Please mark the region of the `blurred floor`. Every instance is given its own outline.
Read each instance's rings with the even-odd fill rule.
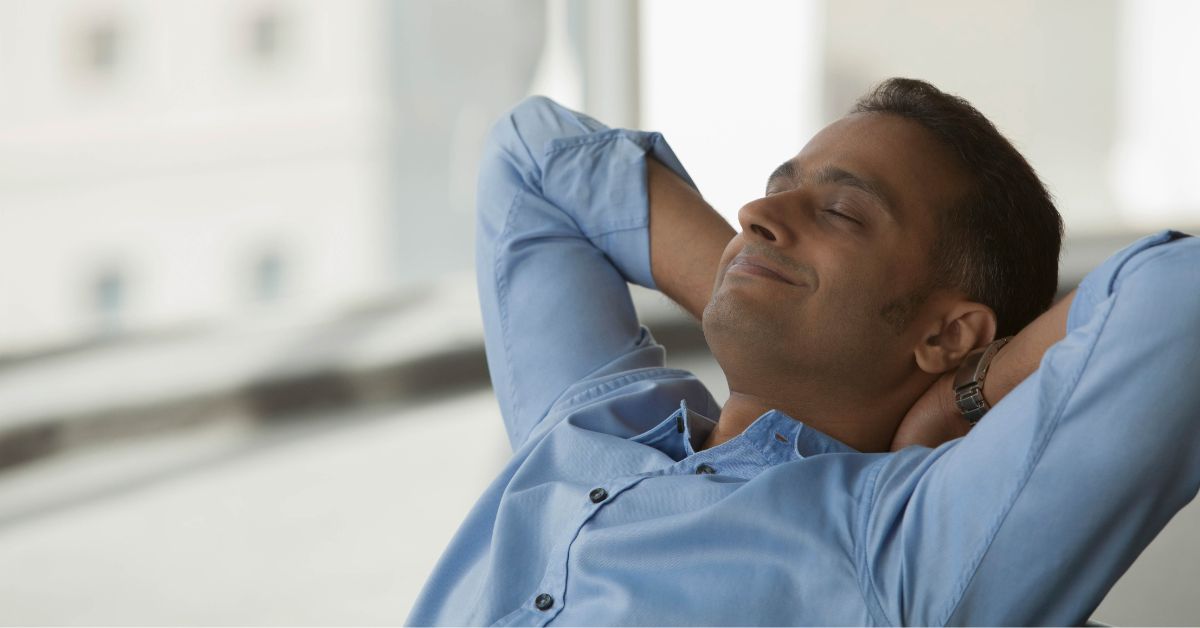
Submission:
[[[355,410],[254,430],[236,422],[215,422],[196,429],[68,453],[38,461],[0,477],[0,622],[7,624],[246,625],[401,624],[428,573],[463,517],[506,459],[509,451],[490,389],[482,388],[415,406]],[[1200,601],[1191,593],[1200,577],[1196,533],[1200,528],[1200,509],[1194,505],[1178,517],[1124,579],[1095,616],[1113,624],[1195,624],[1200,621]],[[671,356],[672,365],[695,370],[722,402],[727,394],[719,371],[706,355]]]
[[[380,410],[280,428],[274,433],[247,441],[217,437],[205,453],[174,461],[163,455],[184,443],[161,441],[116,449],[81,460],[56,460],[21,470],[21,477],[7,478],[0,493],[18,483],[37,484],[40,475],[64,475],[62,467],[71,467],[77,483],[89,483],[88,467],[100,472],[106,463],[133,456],[159,460],[141,471],[160,480],[111,486],[101,498],[45,511],[38,517],[18,519],[0,528],[0,622],[20,624],[400,624],[431,566],[462,517],[505,459],[506,442],[489,389],[400,412]],[[72,486],[58,477],[56,490],[69,491]]]

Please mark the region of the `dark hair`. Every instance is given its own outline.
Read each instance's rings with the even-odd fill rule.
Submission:
[[[939,211],[939,231],[931,258],[934,285],[962,290],[969,298],[992,308],[997,316],[997,337],[1013,335],[1050,307],[1057,287],[1058,266],[1063,228],[1062,220],[1047,189],[1027,161],[984,115],[962,98],[942,92],[925,81],[893,77],[881,83],[857,101],[852,113],[882,113],[902,116],[923,125],[958,155],[972,179],[967,193],[952,206]]]

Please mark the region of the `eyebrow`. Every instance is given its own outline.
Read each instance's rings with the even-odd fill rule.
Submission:
[[[796,172],[796,168],[790,160],[784,162],[773,171],[769,176],[767,181],[766,188],[768,190],[777,182],[781,179],[791,179],[795,178]]]
[[[884,185],[836,166],[826,166],[814,172],[811,182],[815,184],[836,184],[849,186],[863,191],[875,197],[880,203],[888,214],[894,217],[894,205],[892,197]],[[782,180],[793,180],[802,178],[802,171],[789,160],[777,167],[768,178],[766,187],[767,191]]]

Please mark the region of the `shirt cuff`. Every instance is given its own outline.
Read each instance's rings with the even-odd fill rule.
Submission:
[[[557,139],[547,142],[542,177],[542,187],[545,197],[570,216],[593,245],[603,251],[626,280],[656,290],[650,267],[649,214],[646,174],[646,154],[651,155],[674,172],[695,189],[695,184],[660,133],[620,129],[611,129],[591,134]]]
[[[1150,248],[1189,235],[1173,230],[1164,230],[1154,234],[1143,237],[1110,256],[1100,266],[1088,273],[1077,288],[1075,297],[1068,312],[1067,327],[1068,333],[1089,321],[1098,305],[1110,297],[1114,288],[1121,269],[1136,255]]]

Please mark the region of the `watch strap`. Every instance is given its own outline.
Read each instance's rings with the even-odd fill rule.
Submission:
[[[1006,337],[990,343],[987,347],[975,350],[968,354],[956,373],[954,381],[955,403],[964,417],[972,426],[980,420],[991,407],[983,396],[983,384],[992,360],[998,352],[1012,337]]]

